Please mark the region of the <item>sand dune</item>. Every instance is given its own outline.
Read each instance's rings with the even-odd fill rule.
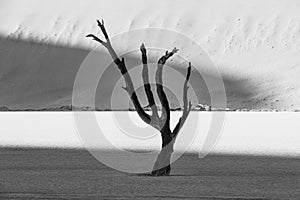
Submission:
[[[264,109],[283,109],[292,110],[299,109],[300,85],[298,78],[300,71],[300,16],[299,12],[300,3],[296,0],[271,0],[261,1],[257,0],[243,1],[234,0],[192,1],[144,1],[137,0],[123,1],[109,1],[83,0],[74,2],[70,0],[56,1],[47,1],[29,0],[20,2],[15,0],[2,0],[0,4],[0,105],[16,109],[58,107],[71,104],[71,95],[74,80],[80,65],[91,49],[97,45],[84,37],[87,33],[98,32],[94,19],[104,18],[109,32],[113,36],[119,33],[137,29],[151,27],[164,28],[184,34],[198,43],[206,50],[219,69],[224,80],[229,108]],[[194,75],[191,81],[202,102],[196,103],[210,104],[210,98],[205,85],[199,76]],[[97,99],[97,106],[106,109],[110,100],[105,94],[111,90],[108,86],[107,89],[99,93]],[[181,83],[174,84],[170,76],[165,76],[166,82],[172,88],[176,88],[173,92],[179,99],[181,94],[180,88]],[[140,58],[136,55],[128,58],[128,62],[134,64],[140,63]],[[119,77],[118,72],[113,68],[108,77]],[[184,66],[177,63],[176,68],[180,73],[184,73]],[[117,94],[120,99],[126,95],[121,89]],[[99,52],[100,56],[107,57],[106,52]],[[121,108],[125,105],[118,101],[117,107]],[[171,98],[172,104],[177,105],[176,99]],[[158,37],[158,42],[164,42]],[[202,69],[210,66],[201,66]],[[124,41],[125,44],[131,41]]]

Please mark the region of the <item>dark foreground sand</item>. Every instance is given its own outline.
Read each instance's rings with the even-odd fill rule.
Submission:
[[[266,157],[213,155],[199,160],[196,155],[185,155],[173,164],[172,177],[159,177],[137,176],[116,171],[103,165],[96,160],[87,152],[83,150],[23,149],[0,149],[0,199],[123,199],[300,199],[300,159],[294,158]]]

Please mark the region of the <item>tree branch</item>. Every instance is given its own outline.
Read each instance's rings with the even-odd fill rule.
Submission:
[[[150,107],[152,112],[152,116],[157,119],[158,117],[158,110],[156,105],[155,102],[154,96],[151,90],[151,85],[149,82],[149,74],[148,69],[147,56],[147,52],[144,44],[142,44],[140,48],[142,55],[142,61],[143,65],[142,76],[144,84],[144,89],[148,100],[149,106]]]
[[[167,60],[176,53],[178,52],[178,48],[177,50],[176,47],[170,52],[166,51],[166,54],[159,59],[157,68],[155,80],[156,80],[157,93],[161,103],[162,107],[162,114],[161,118],[164,124],[164,126],[169,126],[170,120],[170,109],[168,100],[163,88],[163,84],[162,77],[163,67]]]
[[[104,21],[102,19],[102,24],[98,19],[97,21],[98,25],[100,28],[106,40],[106,42],[105,42],[94,35],[92,34],[87,35],[86,37],[90,37],[104,46],[108,51],[117,66],[121,73],[123,77],[126,84],[125,90],[126,90],[129,95],[138,114],[142,120],[148,124],[150,124],[151,120],[149,115],[144,111],[140,103],[136,94],[132,80],[129,73],[128,73],[125,62],[125,59],[120,60],[112,46],[108,35],[104,25]]]
[[[184,104],[182,117],[179,120],[173,131],[173,137],[176,137],[178,134],[181,128],[185,122],[191,110],[192,105],[190,101],[188,101],[188,99],[187,95],[189,87],[188,86],[188,82],[190,78],[191,70],[191,63],[189,63],[189,66],[187,72],[186,78],[183,89],[183,102]]]

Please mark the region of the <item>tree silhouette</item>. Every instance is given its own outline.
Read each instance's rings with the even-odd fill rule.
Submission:
[[[176,138],[187,118],[191,110],[191,103],[188,99],[187,95],[188,89],[188,83],[191,73],[191,62],[189,64],[183,89],[183,103],[184,103],[182,116],[173,130],[170,127],[170,108],[168,100],[163,87],[162,75],[163,73],[163,68],[167,60],[179,51],[175,48],[170,52],[166,51],[166,53],[158,60],[156,74],[155,73],[156,89],[162,108],[161,115],[159,115],[157,105],[156,105],[149,81],[147,55],[147,51],[144,44],[139,47],[142,55],[142,62],[143,66],[142,75],[144,85],[144,89],[148,100],[149,106],[151,109],[151,115],[147,114],[140,103],[131,78],[127,70],[125,60],[124,58],[119,58],[112,46],[108,35],[104,25],[104,21],[100,22],[98,19],[97,22],[104,36],[106,41],[101,40],[96,35],[90,34],[85,37],[89,37],[98,42],[106,48],[117,66],[123,77],[126,84],[123,88],[128,94],[140,118],[146,123],[150,125],[159,131],[162,139],[162,148],[154,165],[151,175],[158,176],[169,175],[171,171],[171,156]]]

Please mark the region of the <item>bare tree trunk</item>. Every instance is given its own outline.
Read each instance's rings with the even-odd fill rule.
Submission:
[[[174,146],[175,138],[173,141],[171,130],[168,128],[166,128],[161,130],[162,144],[162,148],[157,158],[152,171],[151,174],[151,175],[156,176],[163,176],[170,175],[171,169],[171,157],[174,150]]]
[[[150,115],[146,113],[140,103],[131,78],[127,70],[125,60],[124,58],[120,59],[117,55],[111,44],[110,40],[104,25],[104,21],[100,22],[98,19],[97,22],[106,40],[104,41],[92,34],[86,35],[89,37],[103,45],[108,51],[122,75],[126,84],[123,88],[128,94],[140,118],[146,123],[150,125],[154,128],[160,131],[162,139],[162,148],[154,165],[151,175],[156,176],[160,176],[169,175],[171,171],[171,157],[174,150],[174,146],[175,140],[180,130],[188,116],[191,109],[191,104],[188,100],[187,94],[188,90],[188,83],[191,72],[191,62],[189,65],[183,89],[183,99],[184,107],[182,116],[179,120],[173,131],[170,128],[170,108],[168,100],[163,87],[162,75],[163,73],[163,67],[168,59],[178,52],[178,49],[174,48],[171,52],[166,51],[166,52],[158,61],[156,75],[155,77],[157,93],[162,106],[162,112],[161,116],[158,115],[158,111],[150,85],[149,80],[147,57],[147,52],[143,43],[140,48],[142,55],[142,59],[143,67],[142,76],[144,84],[145,93],[146,93],[149,105],[151,108],[152,114]]]
[[[160,130],[161,135],[162,139],[162,147],[161,151],[158,156],[153,168],[151,175],[156,176],[162,176],[169,175],[171,171],[171,157],[174,150],[174,146],[175,138],[173,141],[173,134],[170,128],[170,108],[168,100],[166,94],[164,90],[162,76],[163,72],[163,68],[167,60],[175,54],[178,50],[179,49],[174,48],[171,53],[167,51],[159,60],[157,66],[156,74],[155,78],[157,90],[157,93],[162,106],[162,115],[160,119],[161,119],[162,127]]]
[[[161,151],[158,156],[153,168],[151,175],[156,176],[163,176],[170,175],[171,169],[171,158],[172,154],[174,151],[174,144],[176,139],[179,132],[186,120],[188,116],[191,109],[191,102],[188,102],[187,94],[188,90],[188,81],[190,77],[191,71],[191,63],[189,63],[189,67],[187,73],[186,78],[183,89],[183,97],[184,107],[182,116],[179,120],[173,131],[170,130],[170,126],[169,123],[164,123],[164,125],[160,132],[161,132],[162,142],[162,147]],[[161,87],[161,92],[164,93],[163,89]],[[170,117],[170,111],[169,109],[168,114]],[[168,101],[166,100],[166,101],[168,105]],[[161,73],[159,76],[161,77]],[[160,94],[159,91],[158,94]]]

